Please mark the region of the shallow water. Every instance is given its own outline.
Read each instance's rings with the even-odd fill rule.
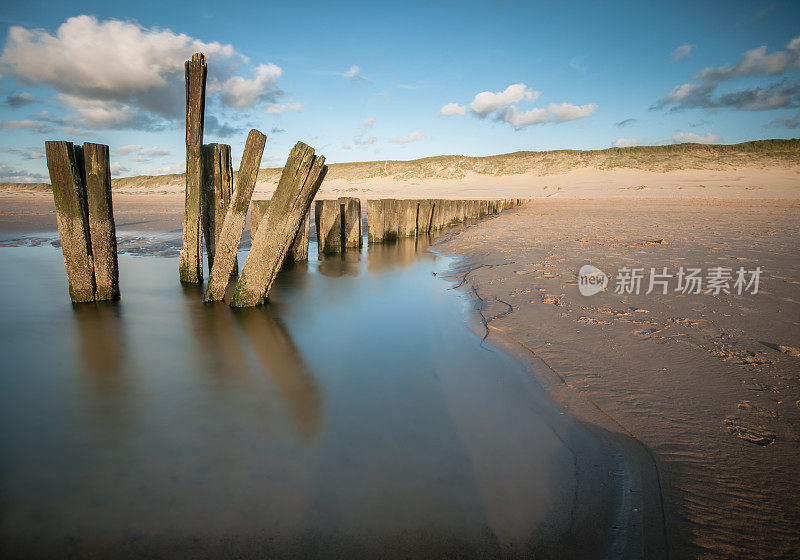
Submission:
[[[486,343],[470,328],[471,302],[436,275],[453,261],[428,251],[423,241],[378,246],[319,261],[312,242],[310,262],[290,266],[281,273],[266,307],[242,310],[202,303],[200,287],[182,287],[177,280],[177,258],[156,239],[156,255],[120,255],[121,299],[119,303],[70,305],[60,250],[47,243],[0,247],[0,288],[5,295],[0,320],[0,514],[3,550],[13,556],[49,556],[70,551],[78,555],[193,557],[224,554],[287,556],[518,556],[581,532],[571,511],[576,500],[597,499],[577,495],[579,459],[602,467],[603,453],[549,403],[535,379],[515,360]],[[589,549],[605,549],[614,512],[605,512],[587,540]]]

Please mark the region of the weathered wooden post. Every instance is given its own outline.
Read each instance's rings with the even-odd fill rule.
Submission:
[[[392,241],[396,240],[398,236],[399,216],[399,211],[398,200],[392,199],[382,199],[382,211],[384,219],[384,230],[383,241]]]
[[[120,299],[117,249],[111,187],[109,146],[85,142],[83,146],[89,231],[95,283],[95,300],[99,301]]]
[[[286,257],[287,261],[299,262],[308,260],[309,233],[310,227],[310,212],[307,212],[301,222],[300,226]],[[258,227],[263,218],[266,214],[270,201],[268,200],[253,200],[251,203],[251,225],[250,229],[251,247],[255,238]]]
[[[266,215],[259,226],[249,254],[230,302],[231,307],[247,307],[262,304],[268,297],[272,285],[303,219],[327,172],[323,156],[315,156],[312,148],[299,141],[292,150],[283,171],[278,185],[273,195]]]
[[[340,197],[338,200],[341,212],[342,232],[342,246],[346,248],[360,248],[363,243],[361,209],[361,202],[359,198],[349,197]]]
[[[418,201],[414,200],[397,200],[398,214],[398,225],[397,234],[398,238],[414,237],[415,233],[418,207]]]
[[[417,237],[418,237],[431,231],[431,222],[433,210],[433,201],[429,199],[424,200],[420,200],[419,203],[416,229],[417,227]]]
[[[47,163],[51,181],[57,217],[57,224],[68,281],[70,296],[73,302],[89,302],[94,300],[95,294],[94,275],[89,230],[88,215],[80,154],[76,156],[76,151],[82,152],[81,148],[73,146],[72,142],[56,141],[45,142]]]
[[[202,149],[203,139],[205,94],[207,70],[204,54],[196,53],[185,64],[186,114],[186,169],[185,202],[182,238],[182,246],[179,258],[180,281],[187,283],[201,283],[203,278],[201,217]]]
[[[381,200],[377,199],[367,200],[367,220],[368,240],[369,244],[378,243],[382,242],[384,237],[384,226],[383,205]]]
[[[341,253],[342,247],[342,217],[340,205],[338,200],[317,200],[315,203],[315,223],[317,231],[318,247],[318,251],[320,255],[325,254]]]
[[[260,164],[266,140],[266,136],[254,128],[249,134],[247,139],[231,201],[228,207],[219,237],[216,241],[214,261],[210,274],[204,298],[205,302],[216,301],[223,299],[233,268],[245,225],[247,212],[255,185]]]
[[[213,268],[216,241],[221,231],[225,216],[232,196],[233,186],[233,174],[231,158],[231,149],[229,145],[215,143],[202,146],[203,166],[203,176],[201,196],[202,218],[201,219],[209,270]],[[238,263],[234,261],[233,275],[238,273]]]

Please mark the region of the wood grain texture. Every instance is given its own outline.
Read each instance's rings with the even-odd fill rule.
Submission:
[[[119,273],[117,253],[117,244],[113,211],[109,149],[107,145],[84,143],[83,148],[89,230],[95,283],[95,300],[99,301],[120,299],[119,283]]]

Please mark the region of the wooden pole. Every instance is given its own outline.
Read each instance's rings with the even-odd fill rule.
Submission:
[[[231,307],[249,307],[264,303],[268,297],[272,285],[281,267],[302,220],[306,214],[327,172],[323,156],[315,156],[313,149],[299,141],[292,149],[266,214],[258,228],[255,238],[230,302]]]
[[[110,169],[109,146],[85,142],[83,149],[85,171],[88,220],[95,285],[95,300],[99,301],[120,299],[117,248],[113,210]]]
[[[232,195],[233,187],[233,174],[231,158],[231,149],[229,145],[215,143],[203,145],[202,151],[203,161],[203,178],[201,195],[202,209],[202,225],[209,270],[213,268],[216,241],[219,236]],[[238,273],[238,263],[234,258],[233,276]]]
[[[419,205],[417,219],[417,237],[427,234],[431,231],[431,222],[433,210],[433,201],[429,199],[424,200],[420,200]]]
[[[309,232],[310,228],[310,210],[301,221],[300,225],[285,260],[295,262],[308,261]],[[251,203],[251,225],[250,229],[251,245],[254,241],[258,227],[266,213],[270,203],[270,200],[253,200]]]
[[[363,243],[361,209],[361,203],[360,199],[352,197],[340,197],[338,200],[341,212],[342,230],[342,246],[346,248],[357,248],[361,247]]]
[[[210,274],[204,298],[205,302],[216,301],[223,299],[233,268],[245,225],[247,212],[255,185],[260,164],[267,136],[254,129],[249,133],[245,146],[236,183],[215,248],[214,264]]]
[[[339,200],[315,200],[315,223],[317,231],[318,247],[318,254],[328,254],[341,253],[342,249],[342,218]]]
[[[382,242],[384,238],[384,226],[383,205],[381,200],[376,200],[367,200],[367,219],[368,241],[369,244],[378,243]]]
[[[191,283],[201,283],[203,279],[201,217],[202,148],[203,138],[205,91],[206,86],[207,66],[203,54],[195,52],[190,60],[185,62],[186,99],[186,178],[182,244],[179,261],[180,282]]]
[[[418,204],[417,200],[397,200],[397,207],[398,220],[397,231],[397,238],[403,238],[414,237],[416,227]]]
[[[396,240],[398,235],[399,213],[398,201],[394,199],[382,199],[384,223],[384,232],[383,241],[392,241]]]
[[[73,146],[72,142],[56,141],[45,142],[47,163],[51,181],[57,218],[57,224],[68,281],[70,296],[73,302],[89,302],[94,300],[95,293],[94,276],[84,182],[82,170],[82,148]]]

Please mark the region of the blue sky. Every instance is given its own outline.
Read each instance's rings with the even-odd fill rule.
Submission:
[[[229,2],[110,2],[54,3],[33,1],[0,7],[0,181],[46,181],[43,141],[53,139],[110,144],[115,176],[177,172],[183,170],[183,61],[195,50],[205,51],[209,64],[206,141],[228,142],[239,156],[248,128],[255,127],[269,135],[262,166],[281,166],[295,140],[306,141],[332,162],[414,158],[441,154],[488,155],[519,150],[584,149],[691,141],[735,143],[748,140],[797,137],[800,115],[800,38],[800,5],[795,2],[534,2],[274,3],[240,0]]]

